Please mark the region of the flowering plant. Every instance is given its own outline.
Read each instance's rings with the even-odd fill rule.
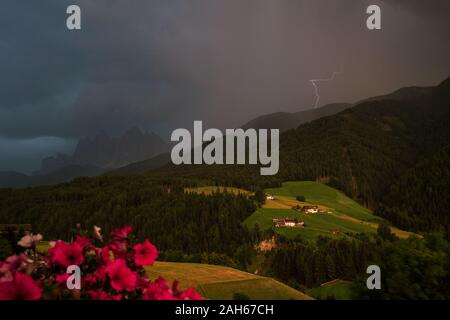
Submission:
[[[178,287],[176,279],[171,286],[161,277],[152,281],[147,276],[144,268],[153,265],[158,255],[156,247],[147,240],[143,242],[132,245],[131,226],[127,226],[114,230],[110,236],[111,240],[102,246],[95,245],[95,243],[103,243],[103,238],[100,233],[101,229],[95,226],[92,239],[80,232],[71,243],[60,241],[50,243],[50,248],[44,253],[37,253],[36,244],[42,239],[42,235],[27,235],[20,240],[18,244],[27,249],[24,253],[12,256],[0,262],[0,300],[76,299],[113,300],[184,300],[188,299],[197,300],[202,298],[192,287],[182,291]],[[78,266],[81,274],[79,288],[69,289],[68,283],[71,276],[67,271],[69,266]]]

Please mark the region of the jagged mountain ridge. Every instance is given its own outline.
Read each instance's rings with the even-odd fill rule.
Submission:
[[[91,166],[106,169],[114,169],[147,159],[164,152],[168,151],[168,144],[157,135],[151,132],[145,132],[135,126],[124,133],[124,134],[118,137],[111,137],[107,134],[103,132],[92,138],[86,138],[80,139],[72,156],[61,154],[43,159],[41,169],[35,172],[34,175],[45,175],[68,166]]]

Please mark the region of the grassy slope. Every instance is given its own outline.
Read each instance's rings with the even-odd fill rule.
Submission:
[[[312,298],[305,294],[281,283],[273,279],[259,276],[227,267],[203,264],[185,263],[157,262],[154,266],[147,268],[149,277],[152,279],[162,276],[169,281],[176,279],[180,281],[181,288],[185,288],[189,286],[195,287],[203,296],[209,299],[232,299],[235,293],[242,293],[254,300],[259,299],[265,300],[290,299],[306,300]]]
[[[352,296],[351,295],[351,289],[352,283],[348,281],[340,280],[337,280],[327,283],[315,288],[308,290],[308,294],[317,299],[324,300],[328,299],[329,297],[333,297],[337,300],[351,300]]]
[[[271,228],[273,218],[295,217],[305,221],[306,228],[277,228],[276,232],[290,238],[301,237],[307,240],[313,240],[320,235],[325,235],[333,237],[343,237],[342,233],[373,233],[377,231],[378,224],[382,219],[374,215],[367,209],[363,207],[337,190],[317,182],[306,181],[302,182],[284,182],[281,188],[275,188],[266,190],[266,192],[274,195],[276,199],[272,201],[269,199],[264,207],[258,210],[244,222],[250,229],[257,222],[263,230]],[[309,215],[292,210],[291,207],[297,204],[302,205],[306,204],[295,200],[295,196],[305,196],[307,204],[317,204],[330,213],[311,214]],[[412,234],[395,228],[391,230],[398,236],[402,238],[407,238]],[[332,235],[331,230],[339,228],[341,232],[341,235]]]
[[[376,232],[376,229],[370,227],[370,226],[339,218],[339,217],[328,214],[312,214],[308,215],[289,209],[269,209],[263,208],[256,211],[253,215],[246,219],[245,223],[248,227],[252,226],[257,222],[262,230],[266,230],[272,227],[272,218],[286,218],[284,217],[296,218],[305,221],[305,228],[276,228],[277,232],[291,238],[293,238],[299,235],[303,238],[308,239],[313,239],[319,235],[325,235],[332,236],[331,230],[334,229],[339,228],[342,233],[348,232],[353,233],[367,233]]]
[[[268,189],[267,192],[274,195],[290,197],[295,199],[296,196],[304,196],[307,202],[315,204],[320,204],[332,208],[336,211],[361,220],[370,221],[380,220],[380,218],[372,215],[370,211],[346,196],[341,192],[333,188],[317,182],[307,181],[300,182],[284,182],[281,188]]]

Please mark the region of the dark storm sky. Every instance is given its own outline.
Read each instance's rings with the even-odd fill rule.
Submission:
[[[71,153],[76,139],[104,130],[115,135],[134,125],[156,132],[166,138],[173,129],[181,127],[191,128],[193,120],[203,120],[207,126],[221,128],[238,126],[258,115],[279,111],[297,111],[313,107],[315,98],[310,79],[328,77],[335,71],[341,72],[333,82],[320,84],[321,105],[332,102],[351,102],[411,85],[435,85],[450,75],[450,5],[448,0],[369,0],[141,0],[57,0],[2,0],[0,6],[0,170],[29,171],[38,167],[40,158],[59,151]],[[382,9],[382,31],[370,31],[365,28],[366,9],[369,4],[379,4]],[[82,10],[82,30],[74,32],[66,30],[66,9],[69,4],[78,4]]]

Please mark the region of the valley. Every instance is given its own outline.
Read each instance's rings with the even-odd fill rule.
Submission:
[[[280,136],[280,172],[275,176],[261,176],[257,165],[172,165],[166,153],[95,177],[79,177],[69,182],[23,189],[0,188],[0,224],[31,224],[34,233],[41,233],[45,240],[60,239],[70,241],[74,236],[74,226],[79,223],[87,230],[99,225],[106,238],[116,228],[131,224],[137,240],[149,239],[158,248],[160,273],[168,277],[179,277],[199,286],[206,298],[232,299],[236,293],[246,297],[263,299],[261,292],[278,292],[277,297],[288,298],[297,290],[318,299],[337,299],[350,297],[362,299],[389,299],[393,298],[440,299],[450,296],[448,280],[450,245],[449,205],[450,157],[448,119],[450,83],[449,78],[438,86],[422,90],[407,88],[382,97],[368,99],[338,113],[286,129]],[[383,271],[382,292],[374,293],[367,290],[364,279],[367,265],[378,264]],[[0,254],[5,258],[17,245],[17,240],[2,240]],[[282,283],[290,289],[273,289],[274,282]]]

